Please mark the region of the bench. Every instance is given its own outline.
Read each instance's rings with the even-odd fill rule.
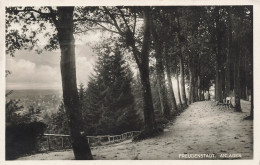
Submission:
[[[223,103],[225,107],[231,108],[232,106],[232,102],[231,104],[232,97],[225,97],[227,98],[223,99]]]

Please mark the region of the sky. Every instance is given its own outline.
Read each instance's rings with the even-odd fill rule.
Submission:
[[[49,52],[46,51],[41,54],[38,54],[33,51],[24,50],[15,52],[15,57],[6,56],[6,69],[11,71],[11,74],[7,77],[6,82],[6,89],[13,89],[17,90],[22,89],[54,89],[61,90],[62,88],[60,68],[60,50]],[[79,42],[76,46],[76,64],[77,84],[83,83],[86,88],[87,82],[88,84],[89,77],[93,71],[93,69],[97,60],[97,56],[90,46],[88,44],[84,44],[84,42]],[[88,40],[84,40],[85,42],[94,41],[100,36],[93,34],[88,36]],[[177,82],[175,78],[172,78],[173,88],[174,92],[177,98]]]
[[[6,90],[14,89],[12,90],[27,89],[54,89],[61,90],[62,88],[60,66],[60,49],[53,51],[45,51],[39,55],[34,51],[24,50],[20,50],[15,52],[15,57],[12,57],[6,54],[6,69],[12,72],[6,79]],[[82,40],[76,40],[76,49],[75,47],[76,55],[76,63],[77,85],[83,83],[86,88],[90,76],[92,72],[93,74],[93,69],[97,60],[97,55],[91,47],[93,45],[97,42],[105,38],[104,34],[91,32],[84,36],[80,36]],[[177,82],[175,78],[172,78],[173,88],[175,93],[177,93]],[[138,72],[136,68],[132,66],[131,68],[134,72]]]
[[[6,78],[6,89],[56,89],[61,90],[62,88],[60,66],[60,49],[52,51],[43,51],[40,55],[33,50],[18,50],[14,53],[15,57],[11,57],[10,55],[6,55],[6,70],[8,70],[12,73]],[[77,84],[83,83],[86,87],[90,76],[93,71],[94,66],[97,59],[97,55],[96,54],[91,47],[108,36],[106,33],[99,31],[88,31],[87,34],[78,34],[74,35],[75,39],[76,68],[77,80]],[[40,49],[45,46],[49,38],[44,35],[48,32],[51,36],[55,32],[55,28],[48,23],[44,22],[46,29],[44,29],[36,36],[39,41],[38,45]],[[11,23],[11,26],[7,29],[12,30],[18,30],[21,35],[23,33],[30,37],[31,32],[36,30],[40,27],[39,24],[33,24],[27,27],[29,30],[24,32],[22,29],[24,22],[20,21],[19,23]]]
[[[12,57],[6,54],[6,69],[12,72],[6,79],[6,90],[31,89],[56,89],[61,90],[62,88],[61,76],[60,67],[60,49],[52,51],[45,51],[39,55],[35,51],[23,50],[19,50],[14,53],[15,57]],[[75,39],[76,63],[77,85],[83,83],[86,88],[90,76],[93,71],[97,58],[96,54],[91,47],[96,43],[109,37],[111,33],[105,32],[95,31],[90,31],[86,34],[75,35]],[[46,25],[46,30],[39,34],[37,34],[40,42],[40,47],[47,43],[47,39],[43,36],[45,32],[50,32],[54,31],[53,27],[49,25]],[[17,29],[21,32],[22,23],[18,24],[13,24],[11,29]],[[131,67],[134,73],[139,72],[134,63]],[[175,79],[173,79],[173,86],[174,90],[178,90],[176,89],[177,83]],[[33,26],[30,26],[31,31],[37,30],[37,25]]]
[[[11,71],[11,74],[7,77],[6,81],[6,85],[7,89],[57,89],[61,90],[62,86],[61,85],[60,60],[60,50],[49,52],[46,51],[38,55],[35,51],[21,50],[15,53],[15,57],[6,56],[6,69]],[[92,71],[97,58],[91,47],[82,43],[76,44],[76,66],[77,80],[77,84],[83,83],[85,86],[87,83],[90,75]]]

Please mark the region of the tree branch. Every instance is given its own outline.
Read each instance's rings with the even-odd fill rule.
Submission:
[[[115,26],[120,34],[123,35],[123,33],[118,24],[114,16],[113,17],[113,13],[112,15],[106,7],[103,7],[105,11],[110,17],[113,21],[115,23],[113,25]]]
[[[53,22],[54,23],[57,28],[58,26],[58,22],[56,18],[57,14],[55,14],[55,13],[51,7],[48,7],[48,8],[50,11],[50,17],[52,18]]]
[[[135,34],[136,24],[136,12],[134,12],[134,23],[133,30],[133,34]]]
[[[104,30],[108,31],[112,33],[121,34],[118,32],[107,28],[103,25],[98,23],[95,23],[99,26],[101,27],[99,28],[91,28],[92,31],[93,30]],[[74,33],[77,34],[81,32],[86,32],[90,30],[90,29],[86,29],[88,30],[82,30]]]
[[[41,15],[41,16],[45,16],[50,17],[51,15],[51,13],[44,13],[39,11],[32,8],[25,8],[27,9],[20,10],[16,9],[15,11],[19,13],[20,12],[35,12]]]
[[[108,20],[98,20],[86,18],[82,18],[80,19],[74,19],[73,22],[87,21],[90,21],[96,23],[98,22],[103,23],[107,23],[113,25],[115,25],[113,23]]]
[[[117,7],[117,8],[119,11],[122,18],[123,19],[126,26],[128,30],[129,34],[131,34],[132,37],[133,35],[133,34],[124,16],[124,14],[118,6]]]

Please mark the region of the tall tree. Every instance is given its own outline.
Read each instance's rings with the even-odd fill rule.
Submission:
[[[236,58],[234,60],[234,87],[235,103],[235,109],[237,112],[241,112],[242,111],[240,101],[240,68],[239,70],[240,64],[240,56],[239,43],[239,39],[234,34],[234,39],[233,41],[234,47],[233,47],[235,51],[234,53],[236,54]]]
[[[90,135],[115,134],[119,134],[130,131],[139,130],[140,122],[139,117],[135,108],[134,103],[134,97],[132,93],[131,83],[132,81],[132,73],[129,67],[124,59],[121,51],[118,45],[114,46],[107,46],[103,48],[105,53],[98,53],[99,55],[95,71],[95,84],[93,84],[93,78],[89,83],[87,91],[87,98],[85,104],[87,104],[84,116],[92,118],[91,121],[94,121],[92,126],[94,128],[87,128],[92,131]],[[115,46],[115,49],[110,48]]]
[[[194,76],[195,78],[194,64],[193,60],[194,62],[194,57],[190,57],[189,60],[189,79],[190,77],[189,82],[189,104],[193,103],[194,102],[196,101],[194,99],[195,95],[195,91],[194,93],[195,89],[195,82],[194,78],[195,80]]]
[[[180,18],[179,14],[181,13],[182,7],[179,12],[178,10],[176,13],[176,17],[178,26],[178,37],[180,53],[179,56],[179,60],[180,74],[181,94],[183,106],[186,107],[187,105],[187,100],[185,87],[185,83],[184,66],[184,58],[183,60],[184,52],[184,48],[185,40],[186,40],[181,31],[179,16]]]
[[[221,11],[220,7],[215,7],[214,11],[215,15],[215,24],[216,32],[215,30],[216,40],[216,46],[215,51],[216,49],[216,101],[221,102],[222,104],[223,100],[223,76],[224,72],[223,67],[223,49],[222,45],[223,35],[223,25],[221,22]]]
[[[143,12],[144,16],[144,31],[142,48],[141,53],[135,54],[138,52],[134,51],[133,53],[139,69],[142,85],[143,96],[144,102],[144,115],[145,123],[144,132],[143,136],[152,136],[157,129],[155,121],[153,105],[152,103],[151,88],[149,78],[149,52],[151,41],[150,37],[151,33],[151,28],[150,30],[151,24],[151,20],[150,9],[149,7],[145,7]],[[133,50],[136,50],[135,45],[132,45]],[[139,137],[142,138],[142,135]]]
[[[175,95],[173,89],[172,78],[171,74],[172,76],[172,74],[169,61],[170,60],[168,51],[169,51],[167,44],[168,43],[164,43],[164,50],[163,54],[164,56],[164,60],[166,71],[167,76],[168,88],[169,88],[168,90],[170,95],[170,99],[172,108],[172,111],[176,111],[177,109],[177,105]]]
[[[111,32],[120,36],[120,40],[125,46],[129,48],[132,52],[133,57],[137,65],[140,75],[141,80],[143,97],[143,101],[144,125],[144,131],[138,137],[143,138],[154,135],[154,133],[158,131],[154,115],[154,110],[151,92],[151,87],[149,79],[149,58],[151,42],[151,14],[150,7],[101,7],[97,12],[97,18],[89,20],[85,17],[81,19],[83,25],[85,21],[92,21],[93,24],[104,30]],[[142,20],[142,30],[137,31],[137,19]],[[140,36],[137,35],[140,34]]]
[[[249,76],[250,78],[248,79],[249,83],[249,87],[251,92],[251,105],[250,118],[253,119],[254,113],[254,94],[253,79],[254,81],[253,76],[253,7],[252,6],[248,7],[248,9],[250,13],[249,12],[250,24],[250,29],[248,37],[249,41],[249,47],[248,45],[250,57],[249,58],[250,63],[249,66]]]
[[[177,84],[178,96],[181,108],[182,111],[183,108],[181,98],[180,91],[179,82],[179,78],[178,67],[176,70],[176,74]]]
[[[28,25],[33,24],[38,24],[41,22],[40,26],[45,27],[44,23],[50,22],[56,28],[57,34],[54,38],[50,38],[50,43],[52,43],[51,49],[57,48],[58,45],[61,50],[61,58],[60,65],[62,81],[63,97],[65,109],[68,116],[71,133],[72,145],[74,154],[76,159],[93,159],[89,146],[88,142],[84,136],[79,133],[82,131],[82,122],[79,110],[79,102],[76,79],[75,52],[74,26],[73,17],[74,7],[57,7],[57,10],[50,7],[24,7],[26,8],[18,7],[11,7],[6,9],[7,12],[9,24],[13,22],[19,22],[19,20],[24,20],[24,29],[28,32]],[[6,42],[7,52],[12,54],[15,50],[20,49],[24,47],[28,48],[28,45],[25,44],[32,41],[33,46],[37,45],[36,38],[36,32],[32,32],[34,35],[30,37],[30,41],[26,35],[19,35],[17,30],[15,34],[11,30],[9,34],[8,32]],[[8,28],[12,25],[7,25]],[[12,39],[16,37],[16,40]]]
[[[162,7],[162,11],[161,12],[159,7],[159,14],[160,14],[157,19],[159,20],[158,25],[160,22],[161,29],[159,34],[163,44],[163,56],[166,74],[167,75],[168,91],[168,92],[170,96],[170,101],[172,109],[173,112],[177,110],[177,105],[172,83],[172,74],[176,69],[176,54],[172,53],[169,52],[175,50],[174,46],[176,41],[171,38],[176,38],[176,26],[174,22],[174,17],[172,13],[174,12],[174,8],[172,7]],[[169,28],[164,28],[167,27]]]
[[[49,131],[54,132],[58,134],[70,134],[70,129],[68,121],[69,121],[67,115],[66,116],[66,111],[64,105],[64,104],[65,103],[61,102],[58,108],[58,112],[54,114],[51,115],[52,121],[51,127],[50,125],[48,129]]]
[[[163,112],[164,116],[168,118],[170,114],[170,108],[168,102],[167,91],[165,79],[164,68],[163,47],[162,30],[163,32],[162,24],[158,23],[158,17],[156,17],[156,11],[153,11],[153,21],[151,21],[152,31],[152,35],[154,43],[155,52],[156,66],[156,72],[158,85],[159,93],[161,104],[161,108]]]
[[[80,109],[78,93],[77,86],[76,77],[75,54],[75,41],[73,33],[74,31],[73,26],[74,28],[73,15],[74,7],[57,7],[57,11],[59,19],[57,21],[53,16],[53,20],[57,29],[57,33],[60,47],[61,51],[61,59],[60,64],[62,81],[63,97],[65,108],[68,116],[70,120],[69,121],[73,151],[74,151],[75,159],[93,159],[91,153],[87,139],[80,134],[82,130],[82,121],[81,116],[79,111]]]
[[[226,67],[225,74],[225,97],[228,97],[230,94],[231,86],[230,88],[231,80],[230,75],[231,73],[230,68],[231,68],[230,64],[231,60],[232,46],[232,28],[231,11],[231,7],[228,7],[227,10],[228,14],[227,19],[228,23],[227,21],[227,31],[228,37],[227,35],[228,43],[227,41],[228,47],[227,45],[228,50],[227,53],[225,67],[226,65],[225,69]]]
[[[87,133],[89,135],[97,135],[97,127],[102,116],[101,115],[101,105],[100,103],[102,99],[100,91],[98,82],[97,81],[97,75],[92,74],[89,78],[87,88],[85,91],[86,93],[83,99],[82,104],[82,113],[84,124],[84,129]]]

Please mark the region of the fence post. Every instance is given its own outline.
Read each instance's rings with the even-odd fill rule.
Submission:
[[[49,136],[47,136],[47,142],[49,150],[51,150],[50,141]]]
[[[138,133],[140,133],[140,131],[133,131],[129,132],[123,133],[119,135],[111,135],[113,136],[109,135],[97,136],[86,136],[88,143],[89,145],[90,143],[90,138],[94,138],[94,140],[98,140],[97,139],[101,142],[101,141],[106,139],[107,137],[109,142],[109,143],[116,142],[120,142],[124,140],[132,137]],[[65,148],[66,141],[65,143],[64,141],[64,137],[69,137],[69,139],[70,143],[68,147],[71,147],[71,143],[71,139],[69,135],[57,134],[43,134],[46,136],[47,140],[48,149],[51,150],[51,136],[54,136],[54,138],[60,138],[61,136],[61,147],[64,148]],[[54,148],[56,147],[55,145]]]
[[[64,148],[63,141],[64,143],[63,138],[63,136],[61,137],[62,141],[62,148]]]

